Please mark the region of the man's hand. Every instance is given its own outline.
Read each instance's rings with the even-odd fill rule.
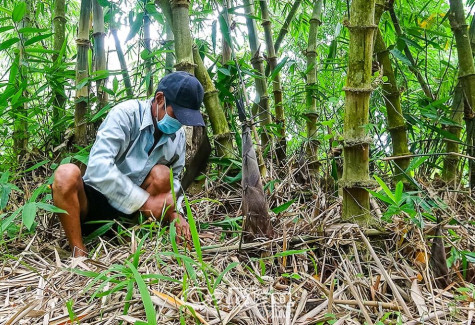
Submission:
[[[160,220],[162,216],[162,212],[165,211],[165,215],[163,219],[168,222],[172,221],[171,217],[175,212],[175,205],[173,199],[172,193],[163,193],[154,196],[150,196],[144,204],[139,210],[147,217],[152,217],[158,220]]]
[[[177,236],[177,243],[181,243],[182,238],[183,239],[185,240],[184,244],[192,242],[191,241],[191,233],[189,225],[187,221],[183,216],[176,212],[171,215],[170,223],[176,220],[175,224]]]

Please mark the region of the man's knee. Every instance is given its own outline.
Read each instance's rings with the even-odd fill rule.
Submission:
[[[65,164],[60,166],[59,166],[55,172],[54,176],[53,187],[53,193],[69,193],[73,191],[78,191],[79,187],[82,182],[80,168],[73,164]]]
[[[170,168],[164,165],[155,165],[150,172],[150,175],[152,179],[153,187],[160,193],[165,193],[170,191],[171,190],[170,179]]]

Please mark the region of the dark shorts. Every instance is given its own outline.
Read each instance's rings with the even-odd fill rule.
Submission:
[[[135,220],[134,215],[129,215],[119,211],[110,205],[106,197],[101,193],[89,185],[84,183],[84,188],[88,203],[88,212],[85,218],[81,220],[81,229],[83,237],[91,235],[94,231],[99,230],[103,226],[104,232],[98,235],[101,235],[108,230],[108,234],[114,234],[110,230],[111,227],[115,227],[113,219],[118,220],[127,227]]]

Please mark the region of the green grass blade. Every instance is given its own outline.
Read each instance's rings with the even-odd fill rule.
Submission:
[[[186,207],[188,222],[189,224],[192,237],[193,244],[199,261],[203,264],[203,261],[201,247],[199,236],[195,220],[194,219],[187,196],[185,194],[184,198]]]
[[[126,261],[127,266],[129,267],[133,274],[135,281],[137,284],[145,309],[146,316],[147,318],[148,324],[156,324],[156,312],[153,304],[151,298],[150,294],[146,285],[143,279],[139,273],[134,265],[128,261]]]

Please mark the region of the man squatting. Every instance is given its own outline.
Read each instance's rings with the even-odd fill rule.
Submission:
[[[143,101],[135,100],[128,100],[113,107],[100,127],[89,157],[89,162],[83,178],[79,168],[73,164],[66,164],[59,166],[54,175],[53,190],[54,205],[68,212],[59,214],[60,221],[64,230],[74,256],[86,256],[87,252],[82,237],[93,231],[95,225],[86,222],[97,220],[113,219],[119,217],[130,217],[139,211],[144,217],[162,218],[162,211],[167,210],[162,220],[168,224],[176,219],[177,236],[187,240],[191,237],[188,223],[181,213],[176,211],[170,184],[170,168],[172,169],[174,189],[176,193],[182,193],[179,177],[185,162],[185,134],[182,125],[195,126],[206,126],[199,110],[203,100],[204,92],[198,80],[187,72],[175,72],[166,76],[160,81],[153,99]],[[177,207],[181,206],[183,194],[177,196]]]

